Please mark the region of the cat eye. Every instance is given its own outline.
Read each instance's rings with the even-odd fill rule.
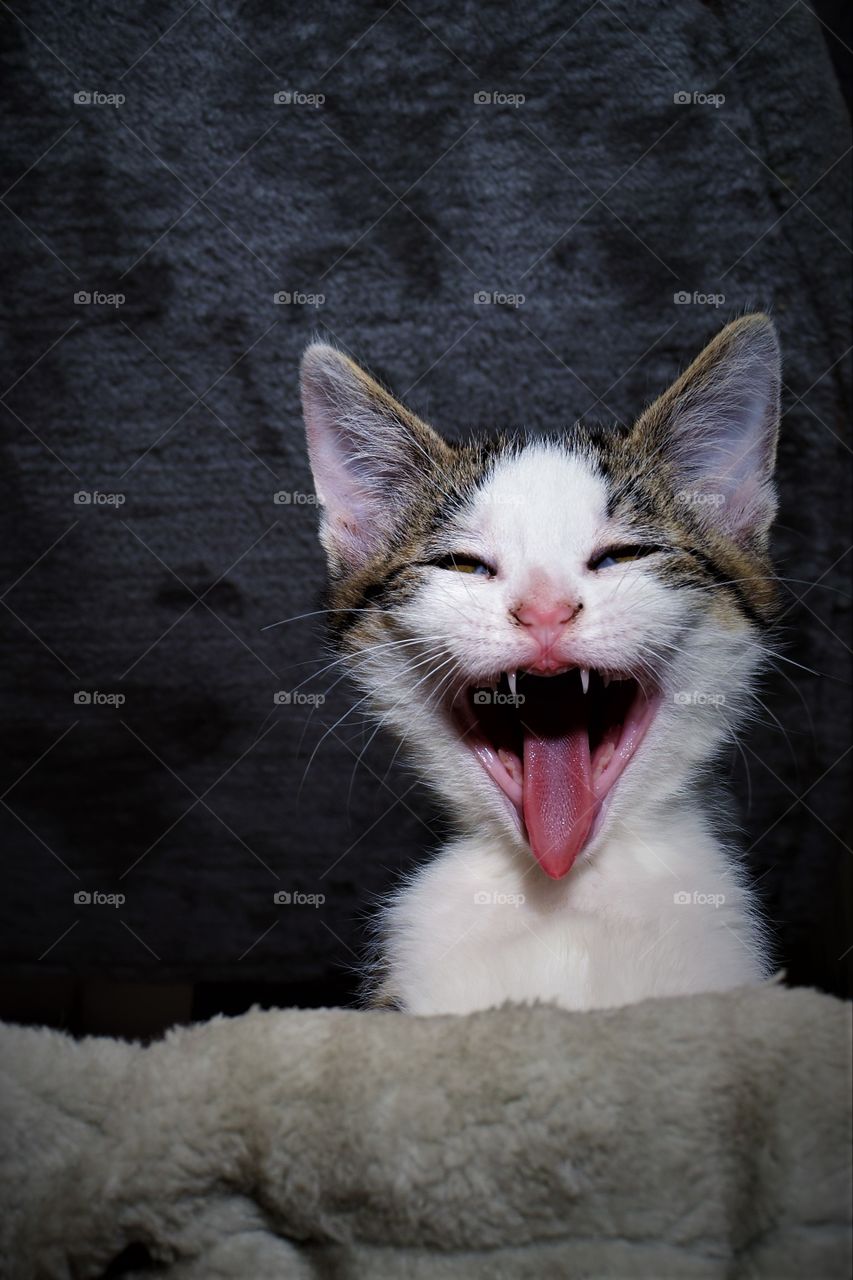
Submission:
[[[592,570],[596,570],[629,563],[659,551],[660,547],[652,545],[632,545],[634,546],[612,547],[592,558],[587,566]]]
[[[473,556],[455,553],[451,553],[431,563],[437,567],[467,574],[477,574],[490,577],[495,576],[495,570],[489,565]]]

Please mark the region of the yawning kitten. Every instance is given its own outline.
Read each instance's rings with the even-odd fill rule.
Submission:
[[[400,889],[382,916],[383,945],[372,998],[413,1013],[467,1012],[510,1000],[545,999],[576,1009],[735,986],[767,976],[768,957],[736,854],[719,833],[726,796],[708,785],[707,768],[732,744],[735,728],[751,708],[751,695],[775,601],[766,542],[775,507],[773,472],[779,411],[780,355],[770,319],[752,314],[729,325],[629,432],[579,425],[534,437],[449,445],[340,352],[322,343],[309,346],[302,365],[303,408],[330,572],[330,625],[356,679],[450,810],[459,835]]]

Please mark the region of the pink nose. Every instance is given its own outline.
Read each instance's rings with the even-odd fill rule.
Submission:
[[[551,600],[535,602],[525,602],[510,612],[516,622],[525,628],[538,647],[539,653],[535,660],[536,669],[548,670],[557,669],[560,665],[558,656],[554,651],[560,640],[565,626],[579,613],[582,607],[582,603],[555,602]]]
[[[581,608],[580,604],[563,602],[523,603],[512,611],[514,617],[523,626],[532,628],[537,631],[553,631],[571,621]]]

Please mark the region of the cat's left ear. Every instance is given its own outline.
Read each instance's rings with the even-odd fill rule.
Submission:
[[[333,573],[359,571],[390,545],[410,521],[412,510],[423,504],[426,495],[444,492],[440,478],[452,459],[452,448],[343,353],[325,343],[312,343],[306,350],[301,367],[301,394],[311,465],[317,494],[322,505],[321,538]]]
[[[774,326],[765,314],[750,314],[727,325],[662,397],[648,408],[634,427],[633,438],[638,446],[668,467],[677,499],[689,502],[731,539],[764,547],[776,509],[776,492],[773,480],[779,422],[781,369],[780,350]]]

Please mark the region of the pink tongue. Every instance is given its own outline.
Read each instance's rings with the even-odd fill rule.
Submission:
[[[584,700],[578,676],[573,674],[570,696],[556,698],[528,699],[522,709],[521,718],[524,725],[523,761],[523,815],[531,848],[542,868],[550,878],[559,879],[568,874],[588,835],[595,815],[595,799],[592,786],[591,761]]]

